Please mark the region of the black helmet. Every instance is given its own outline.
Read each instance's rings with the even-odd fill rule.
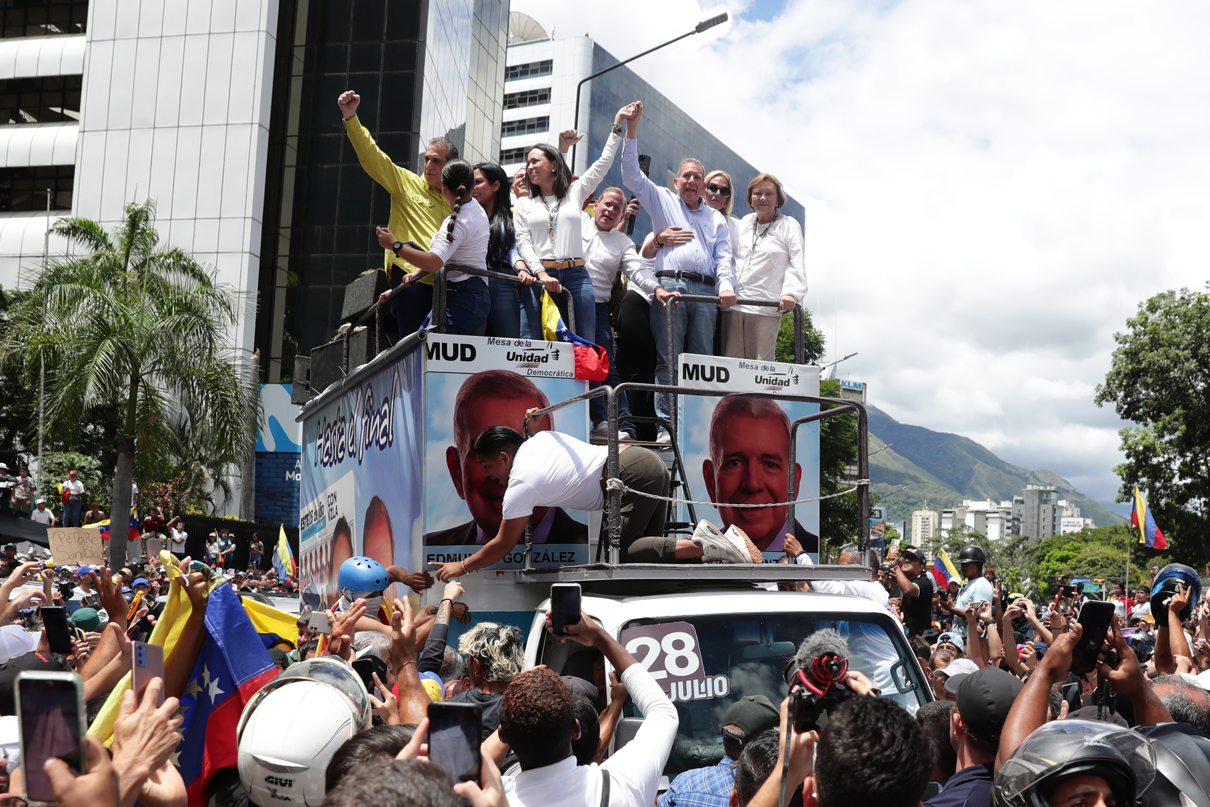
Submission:
[[[976,545],[968,545],[963,548],[959,554],[958,559],[959,566],[966,563],[973,563],[986,564],[987,561],[985,552],[982,548]]]
[[[1136,727],[1136,731],[1151,740],[1156,762],[1156,776],[1154,782],[1139,803],[1143,807],[1179,807],[1183,804],[1210,807],[1210,737],[1194,727],[1180,723],[1163,723]]]
[[[1149,788],[1155,776],[1155,758],[1151,742],[1131,730],[1100,722],[1070,719],[1047,723],[1029,735],[1004,764],[994,779],[995,803],[1000,807],[1048,807],[1048,799],[1061,783],[1075,776],[1094,775],[1104,778],[1113,792],[1116,803],[1125,807],[1133,804]]]
[[[1161,569],[1154,580],[1150,594],[1151,611],[1157,621],[1166,616],[1170,601],[1177,592],[1177,585],[1180,584],[1191,588],[1191,600],[1180,613],[1179,617],[1182,621],[1188,619],[1201,597],[1201,583],[1197,572],[1186,564],[1171,563]]]

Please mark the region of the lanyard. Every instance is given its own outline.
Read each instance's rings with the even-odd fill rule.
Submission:
[[[745,270],[749,267],[754,254],[758,245],[768,234],[772,226],[777,220],[778,216],[775,214],[775,218],[769,222],[763,233],[758,233],[759,221],[754,221],[752,236],[752,241],[750,250],[745,259]]]

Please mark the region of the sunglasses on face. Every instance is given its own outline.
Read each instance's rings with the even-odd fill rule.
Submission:
[[[707,190],[711,193],[720,195],[725,198],[730,198],[732,192],[730,188],[728,187],[719,186],[713,183],[707,184]]]

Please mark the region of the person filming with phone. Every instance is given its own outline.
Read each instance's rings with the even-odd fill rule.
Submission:
[[[565,627],[560,642],[572,641],[600,651],[623,683],[643,721],[634,738],[602,764],[578,765],[572,750],[572,740],[578,737],[581,729],[573,714],[572,699],[566,684],[556,672],[543,667],[520,674],[508,685],[500,706],[500,736],[509,745],[521,764],[514,791],[508,795],[510,807],[601,807],[654,804],[663,768],[671,751],[679,724],[678,712],[651,674],[593,619],[582,614],[577,623]],[[548,630],[553,630],[551,613],[547,612]]]

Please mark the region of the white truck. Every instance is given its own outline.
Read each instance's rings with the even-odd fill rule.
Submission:
[[[849,596],[767,590],[704,583],[693,590],[662,594],[642,593],[642,586],[634,586],[632,593],[600,593],[587,586],[582,599],[582,611],[600,623],[664,685],[680,715],[679,733],[664,774],[670,777],[690,768],[713,764],[721,758],[721,719],[727,708],[741,696],[764,695],[778,705],[788,693],[782,669],[806,637],[822,628],[835,628],[848,642],[850,667],[866,674],[887,698],[893,699],[912,713],[934,697],[897,621],[883,608],[869,599]],[[608,695],[606,664],[598,651],[572,642],[559,643],[546,631],[546,601],[537,610],[527,639],[526,660],[532,664],[544,664],[557,671],[593,680]],[[615,740],[615,748],[633,736],[638,716],[626,711]]]

